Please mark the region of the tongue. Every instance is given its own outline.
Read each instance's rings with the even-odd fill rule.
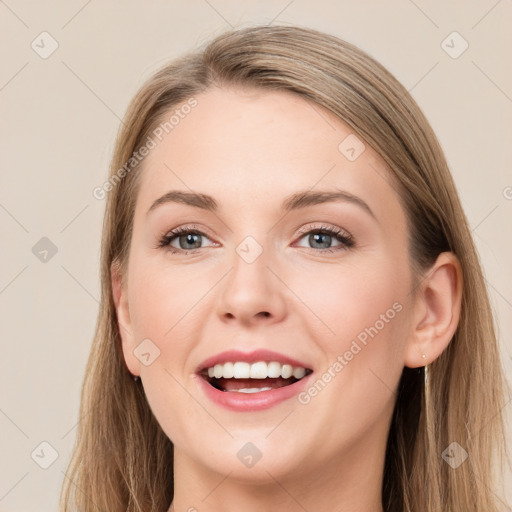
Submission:
[[[281,378],[250,379],[227,379],[223,378],[214,380],[225,391],[236,391],[243,388],[259,388],[270,387],[274,389],[288,385],[293,383],[296,379],[292,378],[285,379]]]

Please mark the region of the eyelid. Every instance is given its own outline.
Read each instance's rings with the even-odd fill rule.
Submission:
[[[346,230],[337,226],[331,225],[324,223],[319,223],[321,224],[316,226],[312,223],[299,229],[298,233],[302,235],[310,233],[312,231],[324,231],[322,230],[331,231],[335,231],[336,233],[343,234],[346,238],[353,239],[353,236]]]
[[[190,232],[200,234],[209,238],[211,238],[207,229],[197,225],[198,224],[184,224],[171,229],[167,229],[159,234],[162,237],[170,235],[174,236]]]

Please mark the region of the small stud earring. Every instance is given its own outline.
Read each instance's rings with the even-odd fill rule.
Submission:
[[[141,378],[138,376],[133,376],[133,380],[136,382]]]

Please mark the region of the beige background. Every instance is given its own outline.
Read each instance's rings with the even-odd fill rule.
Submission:
[[[1,158],[0,217],[3,249],[0,270],[1,343],[0,402],[1,456],[0,511],[11,512],[56,510],[59,491],[74,440],[78,418],[79,393],[98,310],[100,233],[104,202],[93,198],[92,189],[104,182],[115,135],[130,98],[147,77],[163,63],[232,26],[265,23],[305,25],[335,34],[361,47],[386,66],[409,89],[427,115],[445,150],[482,259],[499,329],[503,363],[512,384],[512,231],[511,227],[512,199],[512,76],[510,62],[512,7],[511,0],[354,2],[289,0],[270,1],[200,0],[188,1],[90,1],[46,2],[7,0],[0,2],[2,65],[0,71]],[[456,30],[470,46],[459,58],[453,58],[442,48],[442,41]],[[42,237],[50,239],[59,251],[43,263],[31,250]],[[56,51],[44,60],[38,53],[51,49],[49,36],[37,37],[45,30],[59,43]],[[452,53],[462,48],[463,40],[451,38]],[[507,500],[512,503],[512,476],[508,474]],[[59,456],[46,470],[39,466],[52,462],[53,449]],[[507,403],[507,416],[512,417],[512,403]]]

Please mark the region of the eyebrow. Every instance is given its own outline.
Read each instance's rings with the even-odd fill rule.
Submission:
[[[365,201],[359,197],[344,190],[336,189],[331,191],[303,191],[295,193],[288,197],[283,201],[282,208],[283,212],[288,212],[307,207],[332,202],[345,202],[357,205],[363,209],[376,220],[377,219],[374,213]],[[155,200],[147,211],[148,214],[159,206],[168,203],[179,203],[213,212],[218,211],[219,207],[217,201],[211,196],[202,193],[172,190]]]

